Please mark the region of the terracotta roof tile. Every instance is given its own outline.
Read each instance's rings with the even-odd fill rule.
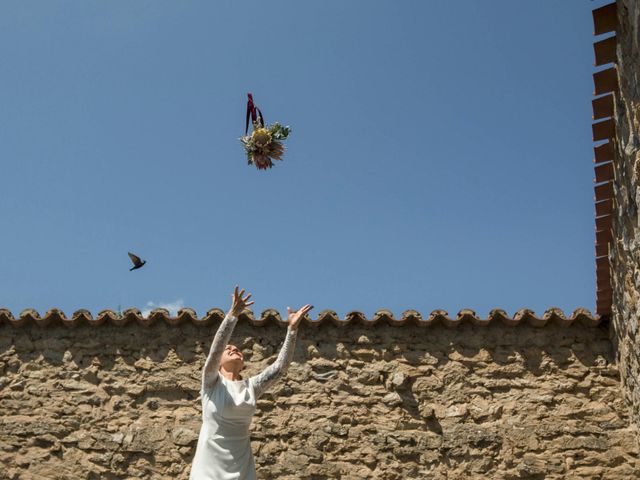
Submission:
[[[331,324],[341,326],[352,325],[379,325],[384,324],[392,326],[415,325],[422,327],[440,325],[453,328],[466,323],[482,326],[497,323],[512,326],[526,324],[538,327],[546,326],[549,322],[564,325],[570,325],[576,322],[589,326],[596,326],[605,318],[594,314],[583,308],[576,309],[569,317],[562,310],[554,307],[547,310],[540,318],[531,309],[520,309],[511,317],[502,309],[492,309],[486,318],[480,318],[475,311],[468,309],[461,309],[456,316],[451,318],[445,310],[433,310],[426,319],[416,310],[407,310],[397,319],[390,310],[380,309],[369,319],[360,311],[351,311],[342,319],[332,310],[322,310],[316,318],[306,317],[305,322],[308,326],[316,327],[323,324]],[[178,311],[176,316],[171,316],[167,309],[155,309],[145,318],[137,308],[130,308],[119,314],[111,310],[100,311],[95,318],[88,310],[76,310],[69,319],[60,309],[51,309],[42,316],[35,309],[25,309],[16,318],[9,309],[0,309],[0,325],[19,327],[34,325],[42,327],[61,324],[68,327],[111,325],[122,326],[132,323],[137,323],[146,327],[150,327],[159,322],[174,326],[189,322],[199,326],[211,326],[220,322],[224,317],[224,311],[216,308],[210,310],[200,319],[193,309],[185,308]],[[273,309],[267,309],[257,318],[253,312],[248,310],[239,316],[242,321],[246,321],[255,326],[263,326],[269,324],[286,325],[278,311]]]

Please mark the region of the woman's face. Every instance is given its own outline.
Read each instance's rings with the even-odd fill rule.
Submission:
[[[226,346],[221,359],[221,366],[225,368],[226,371],[235,370],[237,367],[239,371],[244,367],[243,354],[236,346],[230,344]]]

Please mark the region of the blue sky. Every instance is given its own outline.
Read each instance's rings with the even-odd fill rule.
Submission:
[[[311,304],[339,312],[417,309],[426,315],[437,307],[453,313],[471,307],[484,316],[491,308],[544,310],[555,305],[569,312],[580,306],[594,308],[594,249],[591,114],[593,58],[591,9],[604,2],[338,1],[314,2],[274,1],[46,1],[0,3],[0,161],[1,169],[0,304],[17,313],[24,308],[77,310],[172,304],[193,307],[201,314],[213,306],[226,308],[236,282],[254,293],[256,310]],[[293,126],[285,159],[267,172],[247,166],[238,137],[243,133],[246,94],[252,91],[268,122],[277,121]],[[143,269],[129,273],[128,250],[149,261]]]

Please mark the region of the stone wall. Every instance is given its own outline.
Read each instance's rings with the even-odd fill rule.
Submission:
[[[640,231],[639,226],[640,180],[640,4],[637,0],[619,0],[618,5],[619,27],[617,32],[618,44],[618,70],[620,90],[616,98],[616,149],[614,191],[615,195],[615,213],[613,225],[613,241],[610,254],[612,269],[613,305],[612,338],[617,355],[627,399],[633,407],[635,421],[640,424],[640,389],[638,382],[640,375],[640,341],[638,327],[640,315]]]
[[[260,479],[471,479],[475,478],[528,479],[627,479],[640,477],[640,464],[629,409],[620,392],[620,381],[606,325],[587,327],[577,322],[566,328],[552,322],[538,329],[524,323],[510,327],[494,321],[488,326],[461,325],[457,328],[377,325],[336,327],[326,321],[318,327],[302,326],[290,373],[262,398],[252,428],[253,447]],[[66,327],[59,325],[0,326],[0,479],[119,479],[126,478],[187,479],[200,425],[199,380],[205,355],[214,333],[212,328],[188,324],[170,326],[161,321],[148,328],[138,324]],[[282,327],[271,324],[259,328],[243,322],[237,327],[233,340],[246,353],[247,374],[254,374],[274,359],[285,332]]]

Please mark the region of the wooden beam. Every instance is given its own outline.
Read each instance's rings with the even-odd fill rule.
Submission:
[[[611,288],[611,281],[610,276],[604,277],[606,276],[597,276],[597,290],[605,290],[609,288]]]
[[[600,201],[612,198],[614,194],[613,189],[613,182],[609,182],[602,184],[594,186],[595,198],[596,201]]]
[[[609,298],[605,299],[596,299],[596,301],[598,313],[602,315],[601,311],[602,312],[606,312],[610,313],[611,312],[612,302],[612,298]]]
[[[597,217],[610,214],[613,212],[613,200],[609,199],[601,202],[596,203],[595,206],[596,215]]]
[[[600,35],[609,32],[616,31],[618,23],[616,3],[614,2],[604,6],[593,10],[592,12],[594,24],[594,35]]]
[[[610,286],[611,272],[610,268],[605,269],[596,270],[596,280],[598,284],[597,290],[601,290]]]
[[[601,66],[610,63],[614,63],[617,61],[616,50],[617,41],[615,36],[613,36],[608,38],[594,43],[595,62],[594,66]]]
[[[608,258],[609,257],[600,257],[596,259],[596,272],[599,274],[605,271],[610,269],[610,264]]]
[[[613,141],[608,142],[598,146],[594,147],[594,163],[599,163],[607,161],[611,161],[614,160],[614,156]]]
[[[596,292],[597,295],[606,295],[611,292],[612,292],[612,288],[610,285],[603,289],[598,289]]]
[[[613,162],[608,163],[601,164],[593,168],[595,175],[594,182],[599,183],[615,179],[614,178]]]
[[[593,78],[595,87],[594,95],[600,95],[612,92],[618,90],[618,85],[617,72],[615,67],[611,67],[611,68],[600,71],[593,74]]]
[[[607,229],[611,229],[612,227],[612,222],[613,216],[611,215],[607,215],[609,216],[598,217],[595,222],[596,224],[596,231],[606,230]]]
[[[610,243],[612,240],[612,234],[611,230],[605,230],[601,231],[596,231],[596,242],[601,245]]]
[[[601,245],[596,243],[595,246],[596,257],[607,256],[608,256],[609,250],[609,243]]]
[[[614,112],[614,94],[609,94],[592,100],[592,106],[593,114],[592,119],[597,120],[613,116]]]
[[[594,142],[602,140],[607,140],[615,137],[615,122],[613,118],[609,118],[609,119],[599,122],[592,124],[592,139]]]
[[[601,316],[610,315],[611,315],[612,311],[612,307],[611,302],[600,302],[602,303],[597,303],[596,308],[596,313]]]
[[[607,270],[603,270],[596,273],[597,282],[598,286],[597,285],[597,290],[602,290],[610,286],[611,284],[611,272],[608,268]]]
[[[607,289],[609,290],[603,290],[596,292],[596,295],[597,301],[607,301],[605,300],[611,301],[612,299],[613,293],[611,288]]]
[[[598,284],[598,290],[606,290],[607,288],[611,288],[611,279],[607,278],[604,282]]]

